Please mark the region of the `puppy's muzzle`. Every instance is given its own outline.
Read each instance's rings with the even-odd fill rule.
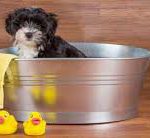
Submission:
[[[27,32],[26,34],[25,32],[26,37],[29,39],[31,39],[33,35],[31,32]]]

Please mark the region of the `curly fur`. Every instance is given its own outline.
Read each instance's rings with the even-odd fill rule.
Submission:
[[[46,13],[43,9],[39,8],[19,8],[21,9],[17,9],[9,14],[8,15],[5,21],[5,27],[7,32],[14,38],[14,42],[13,45],[17,47],[18,47],[18,55],[20,55],[20,57],[26,58],[39,57],[37,58],[54,57],[86,57],[83,53],[68,43],[60,37],[55,35],[55,34],[57,27],[57,15],[53,13]]]

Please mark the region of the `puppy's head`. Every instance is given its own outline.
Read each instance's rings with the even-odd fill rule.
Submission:
[[[8,15],[5,21],[6,29],[7,32],[15,38],[16,43],[23,43],[27,45],[35,44],[37,46],[41,44],[43,40],[47,39],[51,39],[55,34],[57,26],[57,22],[56,15],[52,13],[46,13],[43,9],[39,8],[19,8],[21,9],[17,9],[9,14]]]

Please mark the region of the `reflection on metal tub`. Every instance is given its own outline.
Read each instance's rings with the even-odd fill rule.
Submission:
[[[109,44],[87,43],[71,43],[85,53],[89,58],[76,59],[74,58],[65,58],[57,59],[59,58],[39,59],[17,59],[13,61],[8,69],[11,73],[6,74],[5,79],[4,91],[5,93],[5,108],[14,114],[19,121],[25,120],[31,111],[39,111],[45,118],[48,123],[61,124],[75,124],[96,123],[100,123],[118,121],[128,119],[137,116],[138,109],[139,93],[141,90],[145,73],[148,67],[149,63],[150,52],[144,49],[136,48],[125,46]],[[16,48],[10,48],[8,49],[2,49],[1,52],[10,53],[16,53]]]

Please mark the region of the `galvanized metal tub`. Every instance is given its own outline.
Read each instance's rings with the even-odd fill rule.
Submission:
[[[75,46],[85,53],[90,58],[70,58],[72,59],[64,58],[60,59],[56,58],[46,59],[17,59],[12,62],[5,77],[4,94],[5,92],[5,108],[16,116],[19,121],[24,121],[32,111],[38,111],[41,113],[48,123],[59,124],[75,124],[98,123],[103,123],[123,120],[135,117],[138,113],[138,109],[139,93],[142,89],[144,76],[149,64],[150,52],[144,49],[136,48],[125,46],[109,44],[87,43],[72,43]],[[15,53],[16,49],[12,48],[0,50],[2,52],[11,53]]]

